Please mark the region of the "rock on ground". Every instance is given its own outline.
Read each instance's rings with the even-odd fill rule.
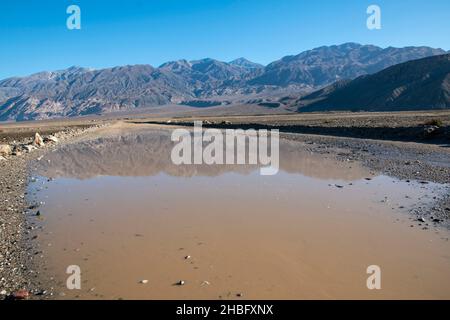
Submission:
[[[41,147],[45,145],[44,142],[43,138],[41,137],[39,133],[36,133],[34,139],[33,143],[36,147],[37,146]]]
[[[6,156],[11,154],[12,153],[12,149],[9,145],[3,144],[1,144],[0,147],[0,156]]]

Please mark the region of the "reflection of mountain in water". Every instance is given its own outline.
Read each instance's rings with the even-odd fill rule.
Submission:
[[[47,155],[44,160],[51,160],[37,162],[37,170],[39,174],[48,177],[71,177],[81,179],[91,178],[97,176],[152,176],[163,172],[172,176],[190,177],[195,176],[217,176],[229,172],[233,172],[241,174],[248,174],[257,169],[257,165],[174,165],[170,158],[171,151],[175,143],[170,140],[170,131],[162,131],[149,130],[145,131],[126,132],[121,131],[116,134],[65,146]],[[367,175],[367,171],[354,162],[351,168],[345,163],[327,159],[320,155],[302,151],[301,144],[281,139],[280,144],[280,170],[290,173],[297,173],[322,179],[333,179],[354,180],[362,178]]]

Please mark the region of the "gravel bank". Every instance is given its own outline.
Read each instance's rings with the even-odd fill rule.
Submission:
[[[41,257],[39,250],[33,245],[33,231],[36,227],[31,219],[27,219],[28,216],[36,214],[36,210],[27,203],[27,187],[29,176],[29,163],[34,160],[39,160],[44,154],[60,145],[74,140],[98,129],[101,125],[96,125],[85,128],[67,129],[62,131],[52,132],[57,142],[49,141],[42,146],[25,147],[31,146],[34,138],[27,136],[17,136],[16,140],[12,138],[8,140],[12,153],[0,159],[0,186],[1,190],[0,197],[0,299],[46,298],[52,295],[47,283],[41,283],[39,277],[39,263],[35,261]]]
[[[372,171],[407,181],[420,181],[425,188],[431,182],[445,184],[450,184],[450,149],[443,147],[418,143],[391,142],[375,140],[348,138],[295,134],[281,134],[282,137],[305,143],[305,149],[320,154],[335,154],[340,161],[359,161]],[[423,207],[419,205],[410,211],[416,226],[424,223],[420,220],[426,220],[426,227],[433,226],[440,226],[450,229],[450,186],[446,195],[435,195],[433,207]]]

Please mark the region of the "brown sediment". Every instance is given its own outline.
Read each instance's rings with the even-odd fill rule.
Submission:
[[[302,151],[308,144],[283,140],[280,149],[281,173],[272,177],[261,177],[255,168],[226,166],[180,167],[172,165],[167,157],[171,145],[163,129],[132,132],[131,127],[127,132],[113,131],[96,139],[68,146],[45,156],[51,165],[37,166],[37,172],[41,177],[29,187],[35,194],[35,201],[45,200],[41,217],[34,222],[44,228],[37,240],[45,258],[46,275],[57,280],[55,292],[59,298],[108,299],[236,299],[239,292],[249,299],[275,299],[342,298],[447,299],[450,294],[448,231],[439,229],[430,221],[412,223],[407,211],[419,204],[426,207],[434,203],[432,196],[447,192],[445,186],[432,183],[424,186],[417,182],[407,182],[381,175],[363,167],[359,161],[338,161],[332,154],[328,156]],[[382,271],[382,290],[368,290],[366,286],[366,268],[371,265],[379,265]],[[68,265],[79,265],[82,271],[82,290],[68,290],[65,286]],[[181,280],[185,282],[183,286],[173,286]]]

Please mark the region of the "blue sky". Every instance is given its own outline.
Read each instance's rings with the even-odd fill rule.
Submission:
[[[352,42],[378,45],[383,47],[392,46],[425,45],[450,50],[450,0],[444,0],[269,0],[52,0],[1,0],[0,8],[0,79],[12,76],[21,76],[44,70],[56,70],[66,68],[73,65],[98,68],[129,64],[149,64],[157,66],[164,62],[181,58],[196,59],[208,57],[228,61],[242,56],[254,61],[265,64],[282,57],[319,46]],[[382,12],[382,30],[369,31],[366,27],[366,9],[371,4],[380,5]],[[66,9],[71,3],[81,7],[82,30],[67,30],[66,25]]]

